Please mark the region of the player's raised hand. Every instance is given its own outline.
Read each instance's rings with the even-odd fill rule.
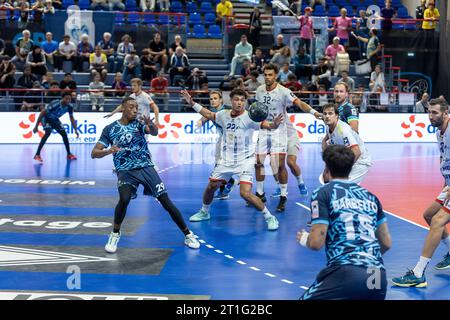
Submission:
[[[112,145],[114,146],[111,146],[109,150],[110,154],[113,154],[118,152],[122,150],[116,145]]]
[[[111,113],[109,113],[105,115],[104,118],[108,118],[112,116],[114,114]]]
[[[185,90],[181,90],[180,92],[182,97],[186,100],[186,102],[192,106],[196,103],[194,101],[193,99],[189,93]]]
[[[323,120],[323,114],[318,112],[314,112],[316,113],[314,115],[317,120]]]
[[[38,126],[36,125],[33,129],[33,133],[36,134],[38,131]]]
[[[273,120],[273,122],[276,127],[277,129],[278,127],[281,123],[282,123],[284,119],[284,115],[282,114],[280,114],[276,116]]]

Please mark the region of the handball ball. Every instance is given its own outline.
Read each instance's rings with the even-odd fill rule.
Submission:
[[[261,122],[267,119],[269,112],[268,107],[262,103],[258,102],[255,102],[250,105],[248,109],[249,118],[256,122]]]

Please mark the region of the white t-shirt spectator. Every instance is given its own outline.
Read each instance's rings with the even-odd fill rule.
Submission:
[[[62,53],[66,54],[72,52],[70,51],[75,51],[76,53],[76,46],[73,42],[69,41],[68,44],[64,44],[66,43],[63,41],[59,43],[59,51]]]

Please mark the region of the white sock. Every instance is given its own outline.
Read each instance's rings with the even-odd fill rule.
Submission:
[[[209,213],[209,211],[210,205],[207,205],[203,203],[202,205],[202,209],[204,212]]]
[[[256,192],[260,195],[262,195],[264,192],[264,181],[256,181],[256,188],[257,186]]]
[[[441,241],[447,246],[449,254],[450,252],[450,234],[449,236]]]
[[[421,256],[417,264],[413,270],[414,273],[416,277],[421,278],[427,266],[431,259]]]
[[[304,181],[301,174],[299,176],[295,176],[295,178],[296,178],[299,185],[304,183]]]
[[[263,214],[265,219],[267,219],[271,217],[272,215],[268,209],[266,208],[268,207],[264,207],[264,209],[262,211]]]
[[[280,188],[281,192],[280,195],[286,197],[287,195],[287,184],[280,184]]]

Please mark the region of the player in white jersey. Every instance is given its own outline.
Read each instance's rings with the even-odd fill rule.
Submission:
[[[251,192],[253,180],[255,160],[255,145],[253,141],[253,135],[254,131],[264,128],[269,129],[275,129],[280,125],[283,120],[283,115],[281,114],[273,118],[273,121],[256,122],[250,119],[248,113],[245,109],[247,95],[245,91],[240,89],[234,89],[230,94],[232,110],[222,110],[216,113],[209,110],[194,102],[192,98],[187,91],[182,91],[183,98],[191,105],[194,110],[198,112],[204,117],[215,122],[223,128],[221,157],[210,176],[208,185],[203,195],[203,205],[199,212],[189,218],[191,222],[201,221],[210,219],[209,209],[214,197],[214,192],[219,188],[221,184],[228,181],[231,176],[235,175],[239,176],[240,182],[240,196],[252,204],[263,214],[267,224],[268,230],[278,230],[278,221],[265,206],[262,201]]]
[[[352,150],[355,155],[356,160],[349,175],[349,181],[359,184],[368,172],[369,169],[372,164],[371,157],[361,138],[359,137],[358,133],[351,128],[349,124],[339,119],[339,115],[338,106],[330,103],[323,106],[323,113],[324,121],[327,127],[327,133],[322,142],[322,148],[324,151],[329,144],[336,145],[344,145]],[[322,174],[321,176],[324,182],[328,182],[330,179]]]
[[[287,164],[297,181],[298,187],[301,195],[305,197],[308,193],[308,191],[302,177],[301,170],[300,166],[297,163],[297,155],[300,150],[300,140],[297,131],[290,120],[288,119],[286,123],[287,129]],[[278,186],[276,191],[270,196],[274,197],[279,197],[281,193],[281,188]],[[274,175],[274,178],[278,185],[279,185],[278,179],[277,175]],[[273,172],[276,172],[276,169],[272,168]],[[271,166],[273,163],[271,161]]]
[[[265,202],[264,185],[264,160],[269,153],[271,157],[272,166],[275,170],[274,175],[278,175],[278,180],[280,184],[280,200],[276,210],[280,212],[285,210],[285,204],[287,200],[287,188],[288,176],[285,164],[286,160],[287,146],[287,129],[286,125],[287,117],[287,108],[293,105],[295,105],[305,112],[310,113],[320,120],[321,114],[295,96],[289,89],[284,87],[276,82],[278,74],[278,67],[273,64],[269,64],[264,67],[264,71],[265,84],[259,87],[256,91],[255,99],[269,108],[269,115],[267,120],[271,121],[277,114],[284,114],[284,120],[276,130],[260,130],[256,151],[257,155],[256,173],[257,189],[256,195]]]
[[[137,78],[134,78],[130,81],[131,85],[131,89],[132,93],[129,97],[135,99],[138,104],[138,114],[137,118],[140,119],[144,116],[146,117],[150,117],[150,110],[152,110],[155,116],[155,120],[154,121],[155,125],[159,126],[159,109],[158,107],[149,94],[143,91],[142,88],[143,83],[141,79]],[[123,109],[121,104],[114,110],[105,116],[105,118],[109,118],[116,113],[121,112]]]
[[[450,236],[445,226],[450,222],[450,151],[449,104],[443,99],[432,99],[428,109],[430,124],[437,129],[437,139],[440,151],[440,170],[445,182],[444,188],[435,201],[424,213],[423,216],[430,228],[419,260],[415,267],[407,272],[405,276],[392,279],[393,284],[402,287],[427,287],[427,282],[425,276],[425,270],[441,240],[446,247],[447,251],[444,259],[435,266],[436,270],[450,269]]]

